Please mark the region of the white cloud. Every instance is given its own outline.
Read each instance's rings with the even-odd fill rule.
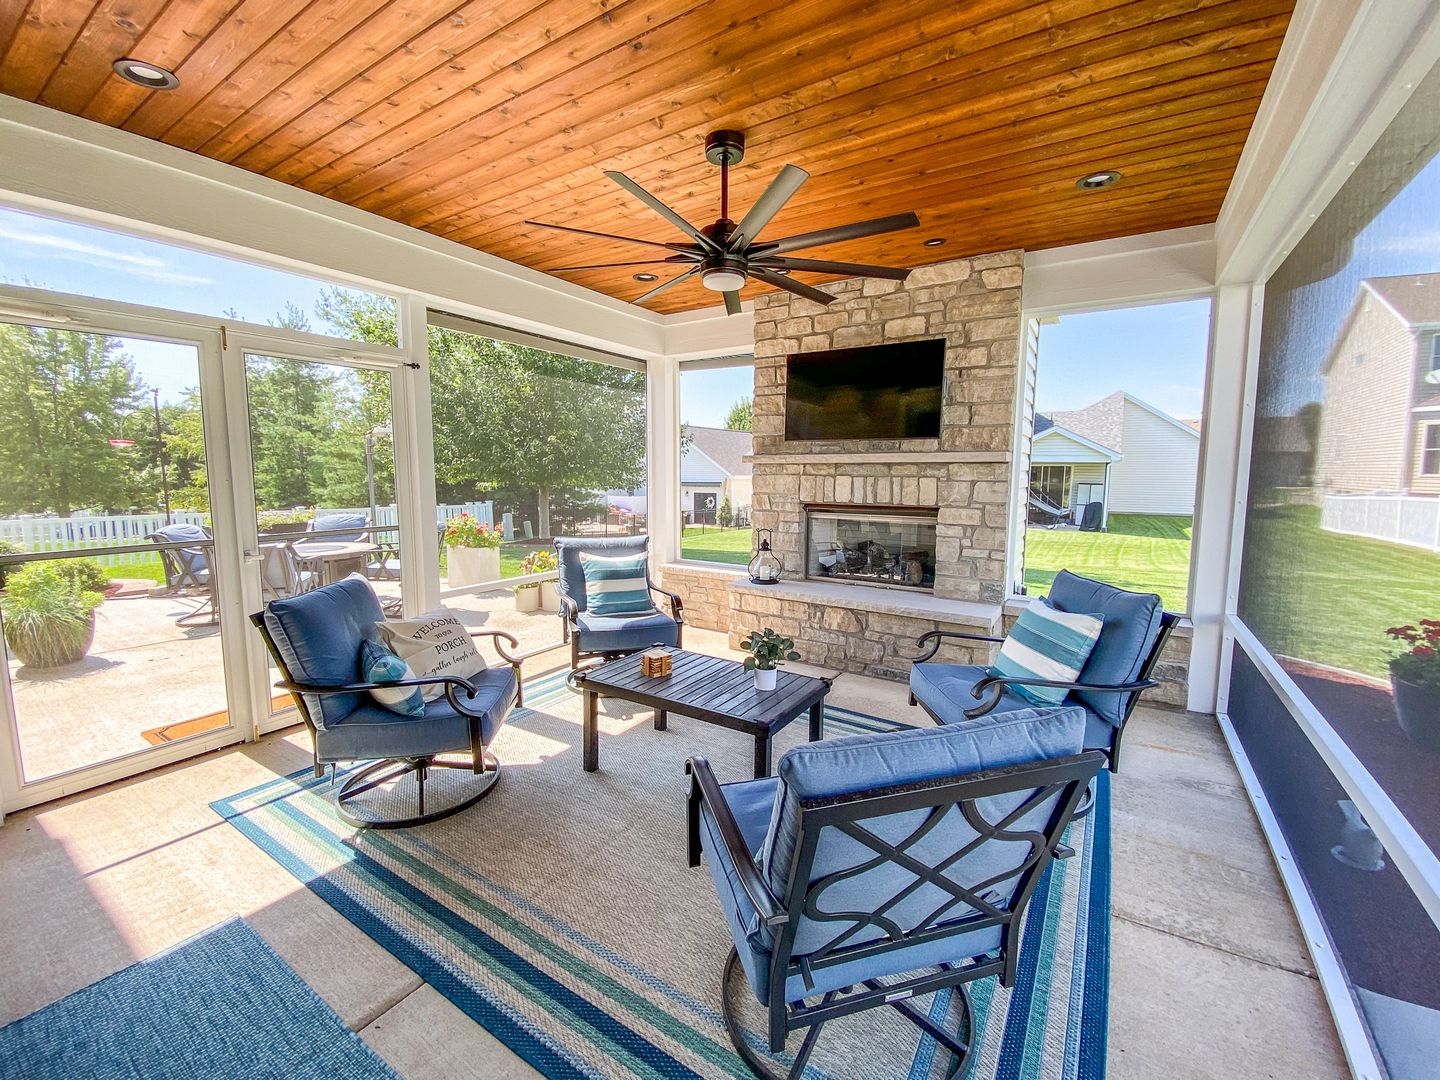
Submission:
[[[155,281],[191,285],[214,284],[214,279],[167,269],[165,260],[159,257],[116,250],[51,232],[32,232],[0,221],[0,239],[9,240],[17,244],[45,250],[58,258],[111,269],[133,276]]]

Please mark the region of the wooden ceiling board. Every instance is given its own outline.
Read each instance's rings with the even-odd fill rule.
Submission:
[[[803,257],[906,266],[1005,248],[1036,249],[1213,221],[1225,196],[1294,6],[1293,0],[918,0],[840,8],[829,0],[333,0],[0,0],[0,91],[204,154],[537,269],[581,264],[643,262],[657,250],[526,226],[526,218],[654,240],[682,239],[680,233],[601,174],[621,170],[698,226],[719,216],[719,173],[701,154],[706,132],[726,126],[747,133],[747,159],[731,170],[731,217],[738,219],[786,163],[812,174],[765,230],[771,238],[914,210],[921,228],[799,252]],[[636,270],[677,273],[664,264],[563,273],[562,278],[630,300],[652,287],[632,280]],[[108,70],[124,54],[176,70],[181,87],[159,94],[127,83]],[[716,295],[691,280],[645,306],[660,312],[713,306]],[[1119,169],[1124,179],[1104,192],[1077,191],[1076,177],[1103,167]],[[921,246],[934,234],[948,238],[941,250]]]

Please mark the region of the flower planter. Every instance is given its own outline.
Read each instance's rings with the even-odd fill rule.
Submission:
[[[771,691],[776,688],[778,672],[775,668],[764,669],[756,667],[753,672],[756,689],[762,691]]]
[[[1440,689],[1403,680],[1391,673],[1394,706],[1400,727],[1414,744],[1426,750],[1440,752]]]
[[[515,610],[522,612],[531,612],[539,610],[541,605],[541,598],[540,589],[536,587],[518,587],[514,590],[515,604]]]
[[[450,588],[463,587],[500,579],[500,555],[499,548],[447,547],[447,583]]]
[[[550,612],[560,612],[560,601],[557,582],[553,580],[548,580],[540,583],[539,589],[540,599],[540,604],[543,610]]]
[[[5,639],[13,654],[24,666],[37,669],[50,669],[77,663],[85,657],[93,642],[95,631],[95,617],[92,611],[85,623],[59,632],[51,631],[44,640],[15,625],[5,625]]]

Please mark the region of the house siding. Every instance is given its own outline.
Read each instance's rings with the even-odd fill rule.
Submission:
[[[1070,506],[1074,520],[1079,523],[1084,507],[1080,500],[1080,487],[1085,484],[1104,484],[1106,480],[1106,470],[1105,463],[1078,463],[1071,467]],[[1101,502],[1105,501],[1103,496]]]
[[[1362,293],[1355,315],[1335,351],[1327,373],[1314,481],[1322,490],[1339,493],[1397,492],[1404,487],[1408,444],[1414,430],[1409,413],[1416,376],[1415,336],[1389,307],[1367,291]]]
[[[1127,400],[1123,421],[1123,458],[1111,467],[1109,513],[1188,515],[1194,512],[1200,441],[1197,436],[1156,415],[1147,409]]]

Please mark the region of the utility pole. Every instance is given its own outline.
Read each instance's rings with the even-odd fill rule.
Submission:
[[[171,503],[167,469],[167,455],[163,440],[163,431],[159,401],[159,388],[152,388],[153,411],[156,429],[158,457],[161,477],[164,509],[167,526],[172,524]]]

